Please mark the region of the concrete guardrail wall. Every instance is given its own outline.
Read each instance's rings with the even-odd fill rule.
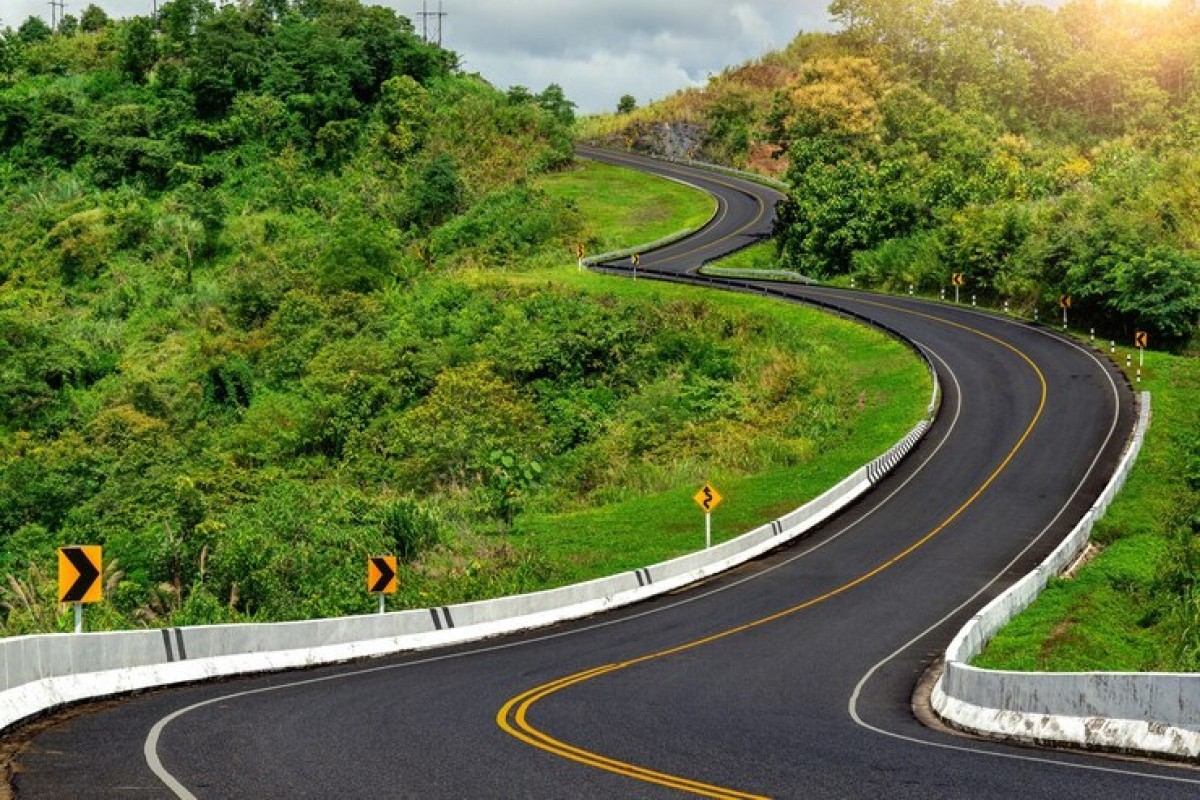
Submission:
[[[869,465],[864,465],[827,492],[785,516],[727,542],[659,564],[592,581],[534,593],[442,607],[362,616],[279,623],[216,625],[130,631],[22,636],[0,639],[0,731],[51,709],[78,701],[211,678],[316,665],[477,640],[579,618],[660,595],[736,566],[800,537],[859,497],[914,447],[930,425],[923,419],[904,439]]]
[[[242,674],[282,670],[461,643],[576,619],[651,598],[740,565],[802,536],[861,496],[899,463],[925,435],[940,404],[940,388],[932,362],[920,348],[901,334],[864,319],[906,343],[923,359],[934,381],[927,419],[921,421],[903,439],[871,463],[856,470],[824,494],[779,519],[712,548],[622,574],[550,590],[471,603],[371,615],[280,623],[238,624],[92,633],[35,635],[0,639],[0,731],[63,705],[150,688]],[[688,280],[756,294],[773,294],[769,290],[735,281]],[[651,245],[587,259],[583,263],[594,268],[598,261],[658,246],[681,236],[674,235]]]
[[[1000,628],[1034,601],[1052,577],[1062,572],[1087,545],[1095,521],[1102,517],[1126,480],[1142,445],[1150,417],[1150,394],[1142,393],[1136,429],[1113,477],[1098,500],[1058,548],[1036,568],[977,613],[951,642],[946,651],[944,671],[932,694],[933,707],[946,722],[959,729],[1013,740],[1043,744],[1068,744],[1098,750],[1162,755],[1193,760],[1200,757],[1200,673],[1066,673],[1020,672],[980,669],[969,664]]]

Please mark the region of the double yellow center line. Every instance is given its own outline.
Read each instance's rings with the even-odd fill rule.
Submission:
[[[775,613],[717,633],[630,660],[586,670],[537,686],[507,701],[496,714],[497,725],[507,733],[532,746],[571,761],[641,781],[711,798],[762,798],[756,795],[654,770],[612,758],[563,742],[536,728],[528,719],[530,709],[539,701],[577,685],[644,663],[682,653],[791,616],[851,590],[884,572],[922,547],[948,527],[976,502],[1004,471],[1029,438],[1044,412],[1047,396],[1047,382],[1044,374],[1030,357],[1012,344],[972,327],[918,311],[862,300],[869,304],[929,319],[985,338],[1013,352],[1030,366],[1040,383],[1040,399],[1034,415],[1017,442],[987,479],[952,513],[932,530],[898,553],[868,571],[825,593]]]

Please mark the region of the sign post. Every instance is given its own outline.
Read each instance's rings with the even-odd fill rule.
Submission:
[[[965,283],[965,277],[963,272],[957,272],[952,274],[952,283],[955,288],[955,303],[958,304],[960,299],[959,296],[959,290]]]
[[[1137,331],[1135,334],[1135,345],[1139,351],[1139,368],[1144,367],[1144,350],[1148,345],[1148,333],[1144,331]]]
[[[1060,296],[1059,300],[1060,308],[1062,309],[1063,329],[1066,330],[1068,326],[1068,311],[1071,307],[1072,303],[1072,297],[1068,293]]]
[[[378,594],[378,613],[383,614],[385,610],[385,595],[396,593],[398,588],[397,569],[397,558],[393,555],[369,557],[367,571],[367,586],[369,592]]]
[[[633,278],[636,282],[637,276],[637,268],[640,263],[640,258],[639,254],[635,253],[631,255],[631,262],[633,274]]]
[[[722,502],[723,498],[714,486],[707,482],[692,498],[705,513],[705,549],[711,548],[711,512]]]
[[[60,603],[72,603],[74,607],[74,633],[82,633],[82,604],[99,602],[103,595],[103,586],[100,577],[102,573],[102,547],[95,545],[87,546],[71,546],[58,549],[58,599]]]

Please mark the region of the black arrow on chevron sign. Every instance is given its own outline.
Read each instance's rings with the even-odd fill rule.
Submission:
[[[370,587],[369,591],[373,593],[379,593],[386,592],[389,586],[396,575],[395,571],[390,565],[386,559],[382,557],[371,557],[372,564],[379,573],[379,577],[374,584]]]
[[[62,597],[61,602],[80,602],[87,594],[100,575],[99,571],[87,556],[82,548],[76,547],[62,548],[63,555],[67,558],[78,574],[76,580]]]

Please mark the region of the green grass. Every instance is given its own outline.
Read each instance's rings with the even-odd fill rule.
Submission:
[[[774,242],[768,241],[745,248],[725,258],[712,263],[711,266],[729,269],[753,269],[766,270],[779,268],[776,256],[776,248]]]
[[[689,287],[632,281],[561,269],[554,273],[526,273],[516,280],[557,280],[588,292],[643,298],[654,303],[691,297],[743,313],[769,316],[781,329],[795,331],[816,347],[815,358],[839,363],[839,389],[857,397],[855,418],[845,421],[844,431],[835,444],[802,464],[751,475],[722,474],[695,475],[672,490],[650,496],[635,496],[597,508],[562,514],[526,515],[520,519],[513,541],[534,546],[555,565],[550,583],[556,585],[593,578],[654,563],[703,547],[703,517],[691,498],[705,480],[712,481],[726,499],[713,515],[713,543],[737,536],[789,511],[816,496],[898,441],[923,414],[931,388],[925,366],[902,345],[875,331],[802,307],[745,295],[718,293]]]
[[[700,269],[701,274],[718,277],[773,280],[777,281],[806,283],[810,282],[806,277],[797,272],[780,268],[778,262],[774,243],[767,241],[741,250],[723,259],[705,265]]]
[[[539,178],[537,186],[557,198],[574,204],[585,221],[585,246],[589,256],[657,240],[679,231],[698,228],[708,221],[715,212],[717,202],[708,194],[682,184],[629,169],[590,161],[580,161],[576,167]]]
[[[782,515],[823,492],[895,443],[922,417],[932,387],[925,366],[902,345],[876,331],[803,307],[749,296],[646,281],[637,282],[562,268],[513,276],[518,281],[553,281],[600,296],[607,294],[659,303],[679,299],[701,300],[739,313],[768,316],[779,330],[789,332],[795,346],[811,349],[814,358],[839,365],[838,386],[822,389],[852,393],[856,400],[853,418],[845,420],[836,442],[798,466],[773,468],[758,474],[689,475],[668,492],[624,498],[597,508],[566,513],[526,514],[519,519],[512,541],[535,549],[553,566],[546,585],[559,585],[604,576],[669,559],[703,547],[704,517],[691,498],[705,480],[713,482],[725,499],[713,515],[713,543],[730,539]],[[703,224],[716,206],[710,196],[679,184],[620,167],[584,162],[578,169],[544,178],[538,185],[553,195],[574,202],[590,222],[590,239],[602,249],[630,246]],[[733,264],[755,267],[774,264],[773,245],[767,242],[733,256]]]
[[[1200,424],[1200,358],[1148,352],[1142,387],[1152,392],[1152,423],[1140,457],[1123,491],[1092,534],[1102,551],[1073,578],[1055,578],[1040,598],[999,633],[974,663],[986,668],[1052,671],[1200,671],[1200,505]],[[1116,354],[1123,365],[1124,352]]]

